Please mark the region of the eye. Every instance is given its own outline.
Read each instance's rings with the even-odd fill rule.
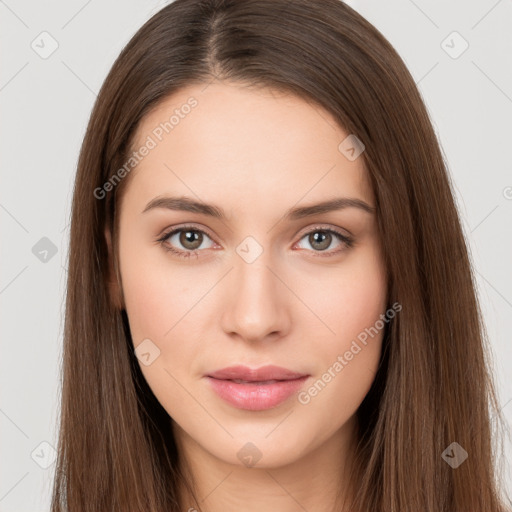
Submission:
[[[198,256],[198,252],[206,238],[212,241],[208,234],[204,231],[195,227],[189,226],[182,226],[166,233],[157,240],[161,244],[164,249],[173,253],[180,257],[188,258],[192,256]],[[203,249],[212,247],[202,247]]]
[[[213,248],[212,246],[206,247],[202,247],[204,241],[208,239],[215,244],[210,236],[203,230],[192,226],[181,226],[165,233],[157,240],[164,249],[183,258],[198,257],[201,249]],[[307,240],[316,256],[333,256],[346,249],[352,247],[354,242],[352,238],[332,228],[316,227],[303,235],[300,240],[307,239]],[[338,241],[338,249],[326,251],[334,242]],[[300,241],[295,245],[301,244]]]
[[[322,253],[328,249],[332,244],[334,242],[338,241],[338,249],[329,251],[324,254],[315,254],[315,256],[333,256],[346,249],[352,247],[354,242],[352,238],[332,228],[316,227],[304,235],[301,240],[306,239],[307,243],[309,243],[315,253]]]

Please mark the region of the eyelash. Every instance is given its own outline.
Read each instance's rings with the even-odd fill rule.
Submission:
[[[157,240],[163,248],[163,249],[176,255],[182,258],[190,258],[192,255],[198,257],[200,250],[190,251],[184,251],[178,250],[166,243],[166,240],[171,236],[182,231],[188,230],[204,234],[213,240],[213,238],[205,231],[194,226],[189,226],[185,225],[173,229],[165,233],[160,237]],[[317,257],[331,257],[346,249],[353,247],[354,242],[353,238],[343,234],[335,229],[331,228],[325,228],[317,226],[313,229],[303,234],[300,240],[312,233],[321,232],[334,234],[345,246],[332,252],[323,253],[323,251],[313,251]]]

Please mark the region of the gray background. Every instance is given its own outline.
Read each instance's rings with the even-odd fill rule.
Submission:
[[[53,471],[52,446],[56,444],[63,305],[71,192],[79,149],[95,96],[118,53],[138,28],[167,2],[77,0],[40,2],[0,1],[2,67],[0,81],[2,159],[1,164],[0,217],[2,230],[0,287],[2,346],[0,365],[0,425],[1,431],[0,512],[48,511]],[[433,120],[456,187],[457,198],[475,264],[479,291],[492,348],[493,364],[502,408],[509,426],[512,420],[512,345],[509,338],[512,325],[512,238],[512,165],[510,155],[512,140],[512,2],[508,0],[455,1],[397,0],[388,1],[356,0],[347,2],[376,26],[397,49],[417,82]],[[510,440],[506,440],[505,478],[508,492],[512,494],[510,462],[512,451]],[[54,43],[59,47],[50,55],[46,56]]]

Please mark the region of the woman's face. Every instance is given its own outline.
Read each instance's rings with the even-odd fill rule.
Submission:
[[[238,84],[214,83],[183,88],[146,116],[139,127],[134,147],[138,163],[130,176],[120,206],[119,251],[122,288],[134,346],[143,373],[154,394],[172,418],[177,440],[228,463],[274,467],[291,463],[327,445],[334,449],[352,440],[356,410],[371,387],[378,365],[386,314],[386,282],[374,209],[374,199],[357,146],[328,112],[297,97],[274,91],[249,89]],[[288,370],[260,374],[248,372],[269,365]],[[227,367],[243,365],[242,373],[213,374]],[[338,208],[312,208],[318,204],[339,199]]]

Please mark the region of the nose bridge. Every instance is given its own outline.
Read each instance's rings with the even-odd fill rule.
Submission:
[[[271,251],[262,249],[257,255],[257,247],[249,240],[245,245],[243,241],[237,249],[234,261],[234,269],[229,291],[229,299],[223,316],[224,328],[226,332],[236,332],[241,338],[254,341],[265,338],[269,334],[276,332],[282,333],[288,326],[289,315],[287,310],[283,287],[284,286],[274,274]]]

